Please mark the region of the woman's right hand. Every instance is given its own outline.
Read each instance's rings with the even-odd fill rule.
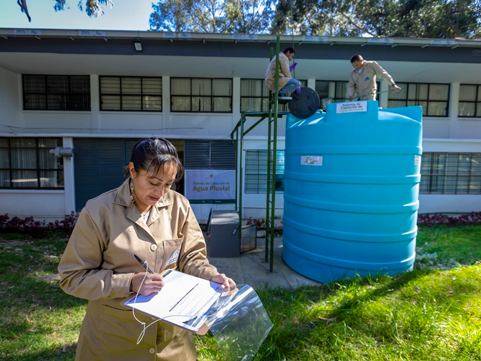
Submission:
[[[144,296],[148,296],[154,293],[160,292],[164,284],[163,281],[163,277],[159,274],[155,274],[147,273],[147,274],[140,290],[139,293]],[[146,273],[142,272],[143,273],[137,273],[133,276],[130,287],[131,292],[137,293],[144,277]]]

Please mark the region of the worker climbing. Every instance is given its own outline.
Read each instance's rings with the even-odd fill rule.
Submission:
[[[296,91],[299,95],[301,91],[301,85],[300,81],[291,77],[291,73],[295,68],[297,64],[296,62],[289,66],[289,62],[294,59],[295,51],[292,47],[287,47],[283,52],[279,53],[279,79],[278,86],[279,86],[278,97],[286,98],[289,92]],[[265,76],[265,85],[273,92],[275,92],[276,59],[274,56],[267,68]]]
[[[279,58],[278,100],[283,103],[288,102],[289,111],[296,117],[300,119],[310,118],[318,109],[320,102],[318,94],[313,89],[306,87],[301,88],[301,84],[299,80],[292,78],[291,73],[298,64],[295,62],[289,66],[289,61],[293,60],[296,51],[291,47],[287,47],[283,52],[279,53]],[[274,94],[276,90],[275,86],[276,68],[276,57],[273,57],[266,70],[265,81],[266,85]],[[292,95],[288,96],[291,91]]]

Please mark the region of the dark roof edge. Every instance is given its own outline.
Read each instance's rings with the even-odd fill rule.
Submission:
[[[276,39],[276,35],[263,34],[223,34],[201,33],[181,33],[146,31],[92,30],[35,29],[5,28],[0,28],[0,40],[7,40],[10,38],[67,38],[73,41],[76,39],[102,39],[106,40],[113,39],[141,39],[180,41],[200,41],[205,42],[209,41],[242,42],[248,42],[275,43]],[[293,43],[300,46],[303,43],[337,45],[380,45],[393,47],[400,46],[439,47],[455,48],[460,47],[481,47],[481,40],[458,38],[454,39],[406,38],[342,37],[322,36],[301,36],[281,35],[280,40],[284,43]]]

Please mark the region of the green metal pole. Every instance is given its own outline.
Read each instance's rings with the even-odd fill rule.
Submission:
[[[266,215],[265,222],[266,228],[265,233],[266,231],[265,240],[265,262],[267,263],[269,259],[269,242],[270,230],[269,226],[270,208],[270,176],[271,144],[271,130],[272,112],[272,108],[273,98],[271,92],[269,92],[269,104],[268,131],[268,136],[267,143],[268,141],[267,160],[267,174],[266,178],[267,182],[266,197]],[[270,50],[271,54],[270,59],[274,58],[274,51],[272,47]]]
[[[245,131],[244,136],[248,134],[251,131],[266,118],[266,116],[262,116],[260,120],[258,121],[248,129]]]
[[[238,168],[238,160],[239,152],[238,147],[239,149],[238,134],[238,128],[236,131],[236,139],[235,144],[236,148],[235,163],[235,168],[236,172],[235,179],[235,211],[237,211],[238,207],[237,203],[238,201],[238,176],[237,172]]]
[[[271,226],[271,231],[270,258],[270,272],[273,272],[274,243],[275,213],[275,206],[276,184],[276,180],[277,140],[277,129],[278,107],[279,76],[279,63],[280,43],[280,39],[279,34],[276,38],[276,63],[275,86],[275,91],[274,96],[275,100],[274,105],[274,128],[272,136],[273,136],[272,163],[272,193]]]
[[[240,198],[239,207],[239,224],[238,228],[239,238],[239,246],[241,242],[242,221],[243,219],[243,162],[243,144],[245,115],[243,114],[241,118],[241,137],[239,153],[240,155],[239,160],[240,164],[239,187],[239,200]]]

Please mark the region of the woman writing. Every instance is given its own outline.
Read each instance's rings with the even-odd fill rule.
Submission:
[[[188,274],[222,284],[226,290],[235,288],[235,282],[219,272],[207,261],[205,243],[200,229],[187,199],[170,189],[173,183],[179,180],[184,171],[175,147],[168,141],[159,137],[140,140],[133,148],[130,162],[126,170],[127,180],[119,187],[88,201],[80,215],[59,266],[61,288],[68,294],[89,300],[78,342],[76,360],[177,360],[181,361],[196,360],[196,352],[192,334],[188,331],[160,321],[147,328],[141,342],[137,345],[137,339],[143,328],[134,318],[131,310],[122,304],[126,297],[137,292],[145,296],[162,291],[163,280],[159,272],[168,269],[175,269]],[[136,317],[147,325],[155,320],[151,317],[137,312]],[[134,254],[146,261],[153,274],[148,273],[136,259]]]

